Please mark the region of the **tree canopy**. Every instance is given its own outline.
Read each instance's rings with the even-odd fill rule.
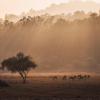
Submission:
[[[23,79],[23,83],[25,83],[26,82],[27,74],[30,70],[31,69],[33,69],[37,67],[38,66],[34,63],[36,62],[33,62],[30,56],[26,56],[22,53],[18,53],[16,56],[6,59],[3,61],[2,60],[1,66],[2,64],[2,69],[7,69],[7,70],[15,73],[18,72],[22,78]]]

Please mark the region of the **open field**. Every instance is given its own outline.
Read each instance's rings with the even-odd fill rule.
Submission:
[[[93,76],[89,79],[83,80],[68,80],[70,79],[63,80],[61,76],[57,77],[57,79],[52,79],[54,78],[47,76],[49,77],[28,77],[27,83],[23,85],[20,78],[18,77],[5,76],[1,76],[1,80],[2,79],[8,82],[11,86],[12,87],[4,88],[0,88],[0,100],[100,100],[100,77],[98,76]]]

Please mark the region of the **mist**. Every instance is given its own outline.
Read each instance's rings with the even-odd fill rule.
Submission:
[[[14,55],[19,52],[24,52],[25,54],[29,54],[38,65],[39,67],[34,71],[39,72],[84,72],[95,73],[99,73],[100,67],[100,61],[99,63],[100,55],[100,38],[99,40],[100,34],[99,35],[100,29],[99,27],[100,23],[100,15],[97,13],[88,13],[88,14],[83,11],[78,11],[71,15],[69,20],[68,17],[70,15],[44,15],[32,17],[30,16],[21,18],[16,22],[15,23],[8,20],[4,20],[4,21],[0,23],[0,61],[1,61],[5,58],[7,58]]]

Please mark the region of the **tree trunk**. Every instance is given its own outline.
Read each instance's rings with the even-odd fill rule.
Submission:
[[[26,78],[23,79],[23,84],[27,83],[26,82]]]
[[[26,82],[27,74],[24,72],[23,71],[24,77],[23,84],[27,83]]]
[[[27,79],[26,75],[27,76],[25,72],[19,72],[20,75],[22,79],[22,83],[25,84],[26,82],[26,77]]]

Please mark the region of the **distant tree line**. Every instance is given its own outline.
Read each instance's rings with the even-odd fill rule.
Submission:
[[[5,21],[0,23],[0,44],[1,48],[0,57],[3,58],[4,53],[10,52],[12,56],[12,51],[14,54],[18,47],[20,49],[22,46],[25,50],[29,49],[33,54],[33,50],[38,56],[42,56],[40,60],[42,59],[47,60],[47,56],[49,60],[47,62],[51,61],[50,62],[49,64],[54,65],[50,63],[53,62],[55,66],[56,64],[58,67],[60,63],[62,66],[67,66],[67,64],[70,64],[70,66],[75,66],[79,67],[77,69],[81,67],[79,66],[83,66],[83,68],[87,68],[89,65],[89,69],[93,70],[94,72],[94,66],[100,65],[100,14],[93,12],[95,13],[91,13],[87,16],[84,12],[76,12],[73,17],[73,19],[76,15],[78,17],[73,20],[69,20],[68,17],[59,15],[52,16],[48,15],[44,15],[32,17],[31,16],[25,17],[24,17],[16,22],[17,23],[10,22],[9,20],[5,20]],[[49,56],[58,57],[53,59],[57,59],[56,61],[49,58]],[[85,17],[81,19],[79,18],[83,16]],[[35,47],[33,44],[35,39]],[[45,59],[42,57],[46,57]],[[8,51],[6,49],[7,47]]]

